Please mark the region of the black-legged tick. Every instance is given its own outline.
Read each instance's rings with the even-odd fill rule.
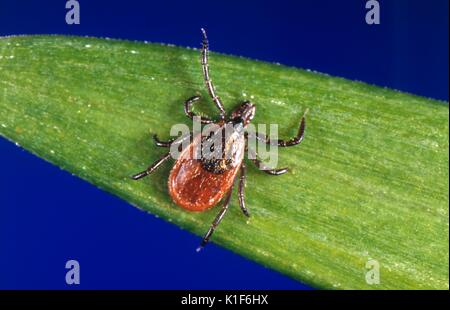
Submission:
[[[214,136],[226,137],[221,154],[228,154],[219,158],[207,158],[203,157],[196,159],[192,155],[195,150],[211,137],[195,136],[191,133],[192,142],[182,151],[170,173],[168,182],[169,192],[174,202],[181,207],[190,211],[204,211],[214,206],[225,196],[223,205],[201,242],[199,249],[205,246],[216,228],[223,218],[228,209],[235,179],[240,171],[238,193],[240,207],[245,215],[249,217],[249,213],[245,205],[244,192],[246,173],[246,167],[243,161],[245,152],[248,148],[248,139],[250,135],[255,138],[267,144],[282,147],[297,145],[303,140],[305,128],[305,115],[301,119],[297,135],[289,140],[274,140],[265,135],[258,133],[248,133],[244,130],[255,115],[255,105],[248,101],[241,104],[229,115],[225,112],[221,99],[216,95],[214,86],[210,77],[208,63],[208,41],[205,30],[202,29],[203,38],[201,53],[201,62],[205,84],[209,94],[219,111],[220,120],[216,121],[208,117],[199,117],[202,124],[213,124],[217,125]],[[172,153],[168,152],[144,171],[133,176],[134,181],[140,179],[150,174],[171,157]],[[252,160],[259,169],[271,175],[280,175],[287,172],[287,168],[277,169],[269,169],[258,159],[255,151],[250,149],[248,151],[253,153]],[[185,114],[192,119],[196,116],[192,110],[192,105],[201,98],[196,96],[188,99],[184,104]],[[168,147],[181,140],[160,141],[155,134],[154,138],[157,146]],[[231,134],[225,136],[224,131],[231,126],[233,128]]]

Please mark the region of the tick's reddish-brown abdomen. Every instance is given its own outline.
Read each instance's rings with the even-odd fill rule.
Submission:
[[[170,173],[168,181],[169,193],[176,204],[185,209],[192,211],[203,211],[217,204],[229,190],[241,165],[243,157],[243,151],[236,154],[237,158],[234,158],[235,162],[235,166],[220,174],[210,172],[204,169],[201,160],[197,159],[193,159],[192,155],[197,144],[200,143],[200,138],[198,135],[194,140],[180,155]]]

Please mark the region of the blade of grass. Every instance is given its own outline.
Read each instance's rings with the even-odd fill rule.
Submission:
[[[264,265],[321,288],[363,289],[382,288],[411,289],[428,288],[448,289],[449,262],[448,197],[448,132],[449,110],[445,103],[351,81],[287,67],[213,53],[210,62],[213,79],[228,110],[241,101],[250,99],[257,104],[256,123],[278,123],[281,137],[294,136],[300,115],[309,107],[306,138],[300,146],[279,151],[279,165],[291,167],[291,173],[278,177],[270,177],[250,167],[246,194],[252,216],[249,222],[242,216],[234,196],[231,210],[214,236],[213,241]],[[157,133],[163,138],[168,138],[171,124],[189,123],[182,110],[182,102],[197,92],[204,96],[197,110],[210,114],[217,113],[202,84],[198,51],[179,47],[90,38],[51,36],[25,36],[0,38],[0,134],[35,154],[111,193],[119,196],[133,204],[199,235],[204,233],[218,209],[203,213],[189,213],[174,205],[168,196],[166,184],[170,163],[142,182],[131,181],[128,176],[143,169],[164,152],[152,143],[149,132]],[[380,285],[369,285],[366,280],[366,263],[373,259],[380,264]]]

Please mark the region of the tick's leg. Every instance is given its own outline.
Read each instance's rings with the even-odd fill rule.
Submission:
[[[165,154],[159,159],[151,165],[144,171],[132,176],[131,178],[135,180],[137,180],[147,176],[153,172],[163,163],[168,160],[171,156],[170,152],[169,152]]]
[[[246,174],[246,168],[245,164],[242,164],[240,170],[240,178],[239,182],[238,195],[240,206],[241,209],[245,216],[249,217],[250,215],[245,205],[245,200],[244,193]]]
[[[175,143],[175,145],[182,143],[186,139],[189,137],[192,137],[192,132],[189,133],[184,136],[182,136],[177,138],[173,138],[167,141],[163,141],[158,138],[156,134],[153,135],[153,139],[154,139],[156,145],[160,147],[169,147],[173,144]]]
[[[154,134],[153,137],[154,140],[156,145],[160,147],[170,147],[170,146],[176,139],[177,138],[173,138],[168,141],[163,141],[158,139],[157,134]]]
[[[256,151],[249,149],[249,154],[252,154],[251,159],[258,169],[268,174],[273,175],[281,175],[287,172],[288,172],[288,168],[272,169],[264,165],[264,163],[259,159],[257,154]]]
[[[186,115],[192,119],[194,118],[194,116],[200,117],[201,123],[204,124],[208,124],[214,122],[210,118],[202,116],[198,116],[193,112],[192,111],[192,105],[201,98],[199,97],[201,96],[194,96],[185,101],[184,106],[184,110]]]
[[[202,240],[201,245],[197,248],[197,252],[201,250],[208,242],[212,235],[215,230],[220,223],[226,213],[228,209],[231,198],[231,196],[234,185],[232,185],[232,186],[228,192],[223,204],[223,205],[220,211],[212,223],[209,229]]]
[[[271,169],[265,166],[264,165],[259,159],[252,159],[253,163],[254,162],[258,169],[268,174],[273,175],[281,175],[287,172],[288,172],[288,168],[275,169]]]
[[[306,127],[305,120],[305,116],[307,112],[308,111],[306,111],[301,120],[297,135],[293,138],[289,140],[279,140],[281,139],[271,140],[267,135],[256,132],[256,135],[255,133],[257,139],[264,142],[264,143],[276,146],[282,147],[286,147],[295,145],[300,144],[304,137],[305,125]]]
[[[225,118],[226,114],[224,107],[218,95],[216,95],[214,86],[209,74],[208,57],[208,50],[209,46],[207,37],[205,29],[201,29],[203,36],[201,55],[201,61],[204,78],[205,84],[207,88],[209,94],[213,101],[220,111],[220,118],[223,119]]]

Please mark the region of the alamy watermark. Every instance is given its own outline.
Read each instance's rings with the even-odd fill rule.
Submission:
[[[379,25],[380,23],[380,5],[378,1],[376,0],[370,0],[366,2],[365,7],[368,11],[367,11],[365,16],[365,20],[368,25]]]
[[[378,261],[374,259],[371,259],[366,262],[365,269],[366,267],[365,279],[366,283],[370,285],[377,285],[381,283],[380,280],[380,265]]]
[[[68,269],[65,276],[65,280],[66,284],[71,285],[76,285],[80,284],[80,266],[79,261],[71,259],[73,260],[68,260],[65,265],[65,268]]]
[[[185,159],[218,160],[233,161],[246,155],[248,159],[261,159],[268,170],[276,167],[278,162],[278,124],[270,124],[267,133],[267,125],[263,124],[254,125],[250,123],[245,126],[239,122],[214,123],[208,124],[202,127],[200,117],[195,116],[193,119],[192,133],[186,124],[176,124],[171,127],[170,134],[173,137],[177,137],[170,147],[170,154],[173,159],[177,159],[181,156]],[[261,143],[261,140],[266,139],[266,132],[274,143]],[[248,148],[244,147],[248,144]]]
[[[66,3],[65,7],[68,11],[66,13],[65,20],[68,25],[71,25],[76,24],[76,25],[80,24],[80,6],[79,1],[73,0],[68,0]]]

